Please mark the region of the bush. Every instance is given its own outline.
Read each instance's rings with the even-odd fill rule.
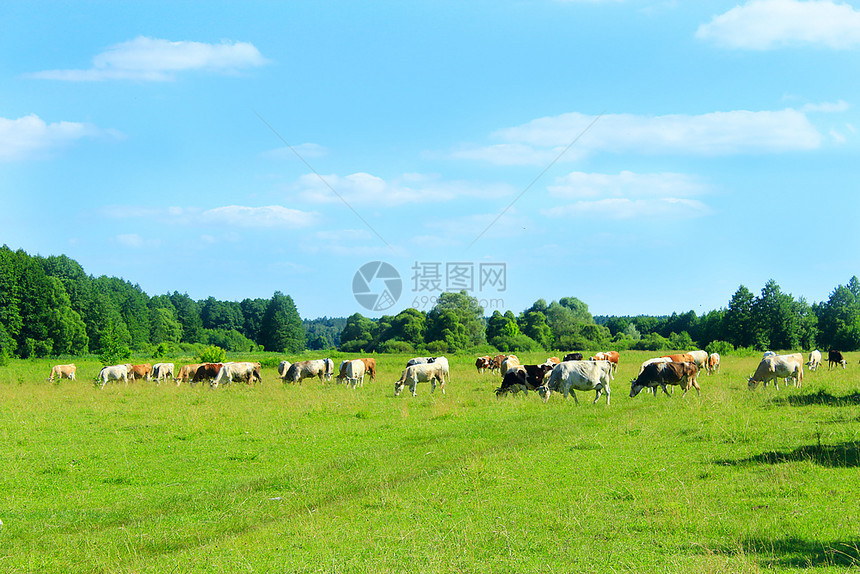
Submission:
[[[407,341],[389,340],[382,344],[379,349],[379,352],[386,353],[414,353],[414,347]]]
[[[715,340],[708,344],[705,350],[710,354],[716,353],[723,356],[733,353],[735,350],[733,345],[725,341]]]
[[[428,354],[436,356],[445,354],[449,352],[449,346],[447,342],[439,340],[427,343],[426,350]]]
[[[175,343],[161,342],[153,350],[151,359],[161,359],[175,356],[180,354],[180,347]]]
[[[529,337],[521,333],[514,335],[502,335],[495,337],[490,341],[493,346],[500,351],[505,352],[529,352],[542,350],[539,344]]]
[[[210,345],[199,352],[198,357],[199,362],[204,363],[216,363],[225,362],[226,358],[226,351],[220,347],[214,345]]]

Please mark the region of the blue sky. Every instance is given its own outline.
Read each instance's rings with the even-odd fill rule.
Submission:
[[[792,0],[712,1],[581,0],[226,2],[50,2],[5,0],[0,12],[0,243],[41,255],[67,254],[92,274],[123,277],[153,295],[179,291],[198,299],[269,298],[277,289],[293,297],[303,317],[382,314],[362,308],[353,296],[354,275],[365,262],[386,261],[402,276],[402,294],[386,314],[414,305],[429,311],[436,284],[456,288],[472,274],[473,293],[488,309],[521,311],[539,298],[579,297],[594,314],[663,314],[723,308],[741,283],[757,293],[770,278],[794,296],[820,302],[858,271],[858,99],[860,95],[860,3]],[[481,283],[480,273],[504,264],[504,272]],[[375,294],[387,284],[378,277],[367,286]]]

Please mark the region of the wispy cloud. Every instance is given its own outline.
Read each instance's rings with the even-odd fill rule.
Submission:
[[[732,48],[756,50],[765,50],[794,45],[817,45],[835,49],[848,49],[860,46],[860,12],[847,3],[836,3],[829,0],[802,1],[796,0],[753,0],[714,17],[709,23],[701,25],[696,32],[696,38]]]
[[[6,162],[43,157],[58,149],[83,138],[104,136],[121,137],[118,132],[98,128],[92,124],[63,121],[52,123],[48,123],[35,114],[31,114],[17,119],[0,118],[0,162]]]
[[[445,202],[460,198],[496,198],[512,194],[514,190],[510,185],[495,183],[487,184],[465,181],[445,180],[436,175],[418,174],[404,174],[390,181],[368,173],[355,173],[347,176],[306,174],[290,187],[304,200],[319,203],[336,203],[344,200],[353,205],[369,205],[379,208],[414,203]],[[332,188],[338,192],[340,198],[332,192]]]
[[[247,68],[262,66],[268,62],[252,43],[225,41],[215,44],[187,41],[172,41],[141,36],[132,40],[113,45],[94,57],[92,67],[85,69],[66,69],[42,71],[28,74],[29,77],[54,80],[73,81],[135,80],[140,81],[168,81],[174,79],[177,72],[197,70],[225,73],[234,73]]]
[[[319,214],[312,211],[304,211],[277,205],[254,207],[234,205],[205,209],[193,207],[180,207],[174,206],[162,208],[156,207],[111,205],[103,207],[99,210],[101,214],[112,219],[139,219],[191,226],[217,227],[222,230],[238,228],[280,228],[295,229],[311,227],[319,223]]]
[[[747,153],[773,153],[817,149],[823,138],[804,112],[790,108],[776,111],[752,111],[742,110],[694,115],[677,114],[658,116],[643,116],[628,114],[605,114],[560,161],[572,161],[585,155],[601,152],[606,153],[648,155],[661,154],[714,156]],[[500,165],[523,164],[539,165],[552,160],[574,135],[581,133],[595,120],[595,116],[574,112],[534,120],[522,125],[495,131],[490,137],[503,143],[458,150],[452,153],[455,158],[478,159]]]
[[[540,211],[543,215],[553,218],[589,218],[594,217],[605,220],[629,219],[658,216],[681,215],[688,217],[704,216],[712,213],[712,209],[700,200],[691,198],[708,193],[709,187],[697,178],[685,174],[675,173],[640,174],[626,171],[616,174],[607,174],[574,172],[556,180],[555,184],[548,187],[551,196],[563,200],[578,200],[573,203],[555,206]]]

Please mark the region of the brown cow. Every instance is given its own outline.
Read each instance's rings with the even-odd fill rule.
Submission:
[[[361,358],[360,360],[364,363],[366,372],[370,375],[371,379],[375,381],[376,371],[376,362],[375,358]]]
[[[151,368],[152,370],[151,364],[146,363],[144,364],[133,365],[129,364],[127,365],[128,371],[128,378],[132,381],[139,378],[142,379],[150,380]]]
[[[67,378],[71,380],[75,380],[76,366],[73,364],[67,364],[65,365],[57,365],[53,366],[50,376],[47,380],[50,382],[54,380],[56,374],[57,379]]]
[[[482,356],[477,358],[475,363],[476,369],[482,374],[487,370],[491,368],[491,358],[488,356]]]
[[[205,379],[211,381],[215,379],[219,373],[223,365],[222,363],[204,363],[198,367],[193,377],[192,382],[198,382]]]
[[[691,362],[695,364],[695,358],[689,354],[672,354],[670,355],[665,355],[660,358],[668,358],[672,362]]]
[[[187,364],[182,366],[176,378],[177,386],[182,382],[192,382],[195,374],[197,370],[202,364]]]

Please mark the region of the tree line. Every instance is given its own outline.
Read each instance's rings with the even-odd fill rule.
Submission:
[[[860,349],[860,280],[852,276],[846,285],[837,285],[826,302],[811,304],[784,291],[770,279],[757,296],[742,284],[724,307],[698,316],[694,311],[666,316],[591,316],[587,304],[572,296],[548,303],[542,298],[518,314],[496,311],[487,318],[478,300],[464,292],[442,293],[430,311],[408,308],[395,315],[372,319],[356,313],[346,318],[301,319],[293,299],[277,290],[270,299],[246,299],[236,302],[208,299],[196,300],[179,292],[149,297],[138,285],[113,277],[88,275],[77,262],[63,255],[43,257],[0,247],[0,356],[21,358],[99,353],[107,348],[127,354],[136,351],[165,357],[202,346],[216,346],[229,351],[273,351],[294,354],[307,349],[339,349],[346,352],[425,352],[429,353],[609,349],[660,349],[712,348],[720,353],[739,348],[766,349],[837,349],[851,351]]]

